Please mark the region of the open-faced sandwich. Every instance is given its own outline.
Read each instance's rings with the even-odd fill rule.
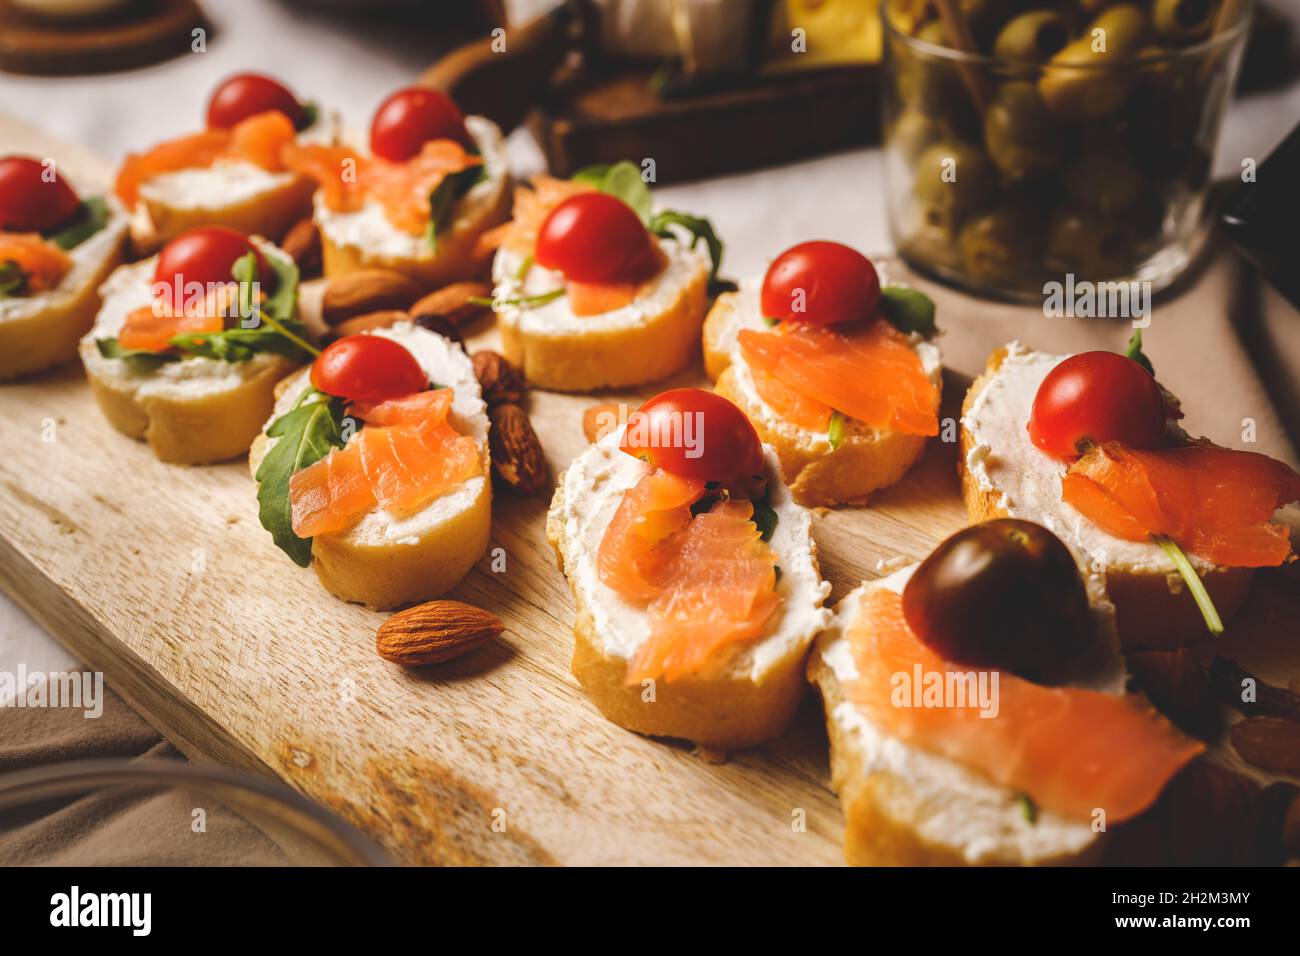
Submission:
[[[345,337],[329,344],[308,369],[280,384],[273,415],[250,451],[250,468],[258,483],[259,517],[277,545],[302,567],[312,563],[322,584],[339,598],[383,610],[429,599],[452,589],[486,550],[491,524],[491,492],[487,412],[471,363],[460,345],[408,321],[391,327]]]
[[[935,335],[933,303],[919,291],[894,285],[882,289],[874,264],[851,247],[829,241],[812,241],[793,246],[774,260],[761,283],[746,282],[739,291],[719,296],[704,325],[705,366],[719,393],[736,403],[753,422],[761,438],[775,449],[796,501],[809,506],[862,501],[873,491],[898,481],[923,452],[927,436],[937,435],[942,373],[939,349],[928,340]]]
[[[77,343],[92,325],[99,303],[99,285],[120,262],[127,225],[125,213],[112,197],[89,197],[82,200],[52,164],[24,156],[0,157],[0,380],[37,371],[69,360],[77,354]]]
[[[1152,806],[1173,776],[1205,747],[1184,736],[1143,698],[1128,694],[1110,607],[1095,576],[1085,583],[1069,550],[1044,527],[1016,519],[999,519],[963,530],[939,546],[925,561],[859,587],[838,603],[833,624],[818,638],[808,670],[824,701],[831,745],[832,777],[846,816],[845,851],[848,862],[858,865],[1059,864],[1096,861],[1107,834]]]
[[[433,89],[414,87],[397,91],[382,103],[372,121],[369,153],[349,147],[312,144],[288,148],[283,156],[290,167],[312,178],[320,187],[315,197],[314,218],[321,235],[325,276],[332,279],[362,269],[386,269],[403,273],[424,287],[435,288],[485,272],[490,251],[479,246],[484,231],[504,220],[509,202],[509,180],[500,129],[485,117],[464,117],[447,96]]]
[[[97,401],[111,424],[129,437],[146,440],[160,461],[181,464],[206,464],[244,455],[272,409],[274,385],[314,351],[297,315],[298,271],[290,256],[268,241],[219,226],[193,229],[169,241],[157,256],[117,268],[102,286],[103,301],[91,331],[81,340],[80,354]]]
[[[150,252],[187,229],[218,224],[250,234],[281,238],[294,223],[310,215],[315,182],[286,166],[286,146],[309,142],[333,143],[339,133],[336,119],[323,115],[314,104],[302,103],[278,81],[260,74],[246,73],[230,77],[217,87],[209,103],[206,130],[157,144],[146,151],[128,155],[115,180],[115,195],[131,212],[131,239],[138,253]]]
[[[1104,571],[1107,591],[1116,609],[1121,642],[1126,647],[1174,647],[1208,631],[1215,634],[1244,601],[1253,568],[1283,564],[1292,555],[1286,527],[1271,521],[1277,508],[1300,498],[1300,475],[1265,455],[1219,447],[1204,439],[1193,439],[1177,424],[1182,415],[1177,400],[1158,385],[1149,361],[1142,353],[1139,332],[1126,355],[1102,351],[1063,356],[1030,351],[1015,343],[995,351],[966,396],[962,420],[960,469],[965,502],[972,521],[1008,515],[1038,522],[1053,530],[1085,563]]]
[[[655,211],[640,169],[627,161],[609,167],[586,169],[569,181],[540,176],[516,190],[512,221],[485,238],[486,243],[500,246],[493,263],[494,302],[504,353],[539,388],[561,391],[588,391],[608,387],[623,387],[656,381],[683,369],[696,354],[711,284],[715,284],[722,248],[708,220],[668,210]]]
[[[574,460],[560,481],[548,516],[547,532],[570,584],[576,604],[574,675],[604,715],[618,725],[646,734],[682,738],[719,749],[743,748],[778,734],[786,726],[805,690],[802,672],[808,646],[830,617],[822,605],[829,590],[819,571],[809,512],[793,502],[774,455],[763,446],[744,414],[727,400],[701,389],[673,389],[653,398]]]

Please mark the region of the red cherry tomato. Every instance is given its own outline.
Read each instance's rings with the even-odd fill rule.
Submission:
[[[740,409],[722,396],[700,388],[679,388],[666,391],[648,400],[630,417],[619,449],[673,474],[698,480],[728,482],[753,478],[764,473],[765,465],[761,442],[752,424]]]
[[[41,161],[27,157],[9,156],[0,159],[0,231],[29,232],[44,232],[58,227],[73,217],[81,202],[74,190],[59,176],[53,166],[47,168]]]
[[[451,139],[469,148],[473,143],[465,126],[463,116],[451,99],[438,90],[420,87],[408,87],[393,93],[380,105],[373,118],[371,129],[371,152],[378,156],[396,162],[405,161],[418,154],[425,142],[438,139]]]
[[[879,278],[870,260],[849,246],[829,241],[810,241],[793,246],[778,256],[767,270],[761,292],[761,306],[764,317],[779,320],[792,320],[824,325],[876,318],[881,295]]]
[[[1036,394],[1027,428],[1033,443],[1048,454],[1061,458],[1073,458],[1083,453],[1089,445],[1109,441],[1119,441],[1137,449],[1157,446],[1165,433],[1167,414],[1162,394],[1154,378],[1136,362],[1122,355],[1106,351],[1090,351],[1067,358],[1048,373]]]
[[[158,256],[154,277],[157,295],[176,307],[206,292],[214,285],[233,281],[232,271],[235,263],[251,251],[255,256],[258,269],[258,281],[268,290],[274,278],[263,255],[243,233],[224,227],[201,227],[186,231],[165,245]]]
[[[651,236],[634,211],[617,197],[599,192],[589,192],[573,196],[558,205],[546,218],[539,229],[535,249],[535,261],[539,266],[560,271],[566,278],[581,282],[603,283],[640,281],[652,274],[657,264]]]
[[[207,126],[213,129],[231,128],[243,120],[260,113],[274,110],[283,113],[298,129],[306,120],[306,110],[290,90],[273,78],[258,73],[242,73],[227,78],[214,91],[208,105]]]
[[[425,390],[429,384],[428,376],[408,350],[393,340],[379,335],[355,334],[337,340],[326,347],[313,363],[310,375],[311,384],[321,392],[359,402],[376,402]]]

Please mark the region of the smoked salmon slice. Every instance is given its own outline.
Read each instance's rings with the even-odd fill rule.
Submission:
[[[0,232],[0,264],[12,262],[23,275],[21,295],[37,294],[57,287],[72,267],[72,259],[64,250],[46,241],[37,233],[18,233]]]
[[[327,208],[340,212],[357,211],[368,198],[383,207],[387,220],[396,228],[413,235],[423,234],[430,220],[430,195],[447,176],[481,164],[480,158],[467,152],[464,147],[452,140],[434,140],[425,143],[417,155],[403,162],[390,162],[379,157],[365,156],[343,147],[290,143],[282,151],[283,162],[291,169],[315,180],[320,185]]]
[[[172,337],[183,334],[206,332],[213,333],[223,331],[227,317],[234,318],[239,316],[239,285],[233,281],[219,286],[208,293],[201,302],[189,309],[184,308],[191,303],[183,303],[182,311],[178,314],[169,301],[162,298],[155,299],[151,304],[134,310],[128,314],[118,336],[119,344],[127,350],[161,352],[172,348]],[[265,300],[265,293],[259,293],[259,300]]]
[[[132,206],[138,201],[140,184],[159,175],[186,169],[207,167],[222,159],[245,161],[271,172],[279,172],[286,169],[281,155],[286,147],[294,142],[296,133],[290,120],[279,111],[269,111],[246,118],[231,129],[210,129],[161,143],[142,153],[128,155],[115,181],[114,191],[125,204]]]
[[[472,438],[459,434],[445,419],[451,403],[451,389],[438,389],[351,410],[371,423],[383,420],[392,424],[371,424],[357,432],[347,444],[294,474],[289,481],[293,532],[302,539],[346,528],[365,512],[377,506],[391,512],[408,512],[421,507],[481,472],[478,446]],[[426,420],[413,417],[421,406],[430,411]],[[362,410],[376,417],[368,419]]]
[[[746,363],[807,399],[876,428],[909,434],[932,436],[938,434],[939,391],[926,375],[919,358],[906,336],[882,319],[863,325],[832,328],[788,321],[771,333],[746,328],[738,333],[738,343]],[[791,401],[775,410],[811,421],[814,407]],[[779,402],[783,396],[773,389],[768,391]]]
[[[824,432],[828,429],[833,410],[831,406],[804,395],[775,376],[754,365],[750,365],[749,370],[756,392],[763,401],[778,412],[781,418],[793,424],[811,431]]]
[[[1277,509],[1300,498],[1300,476],[1284,464],[1261,454],[1229,449],[1203,443],[1148,450],[1130,448],[1119,442],[1106,442],[1089,450],[1062,476],[1062,498],[1110,534],[1127,540],[1144,541],[1153,535],[1166,535],[1188,552],[1225,567],[1257,567],[1281,565],[1291,553],[1288,527],[1270,521]]]
[[[393,425],[413,423],[435,424],[446,420],[453,401],[453,390],[449,388],[438,388],[410,394],[376,403],[354,403],[348,407],[348,413],[355,416],[372,425]]]
[[[1136,697],[1119,697],[1088,689],[1040,686],[1005,671],[999,672],[997,716],[981,718],[979,707],[895,706],[896,674],[934,673],[967,672],[970,668],[944,661],[917,638],[906,623],[900,594],[878,587],[866,593],[847,635],[859,676],[846,687],[847,698],[879,729],[920,749],[948,757],[982,773],[1000,785],[1029,795],[1036,805],[1075,820],[1092,821],[1096,809],[1105,811],[1107,825],[1134,817],[1150,806],[1173,776],[1204,749],[1204,745],[1184,736],[1151,706]]]
[[[545,219],[562,202],[575,195],[596,190],[594,186],[540,174],[531,178],[531,185],[520,185],[514,189],[511,220],[483,234],[479,241],[480,252],[489,252],[498,248],[505,248],[521,256],[528,256],[533,253],[538,232]]]
[[[656,470],[647,474],[625,495],[603,539],[596,559],[600,580],[630,601],[644,603],[651,633],[628,666],[624,680],[632,686],[646,679],[678,680],[687,677],[709,678],[724,670],[731,656],[726,652],[761,635],[777,604],[775,556],[753,521],[753,504],[743,499],[722,499],[694,517],[691,508],[705,495],[705,484]]]

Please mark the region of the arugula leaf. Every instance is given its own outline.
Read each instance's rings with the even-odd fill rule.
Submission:
[[[123,348],[117,338],[96,339],[96,346],[103,357],[113,359],[123,359],[143,369],[152,369],[167,362],[179,360],[180,356],[163,352]]]
[[[832,450],[837,449],[842,442],[844,433],[845,423],[845,417],[843,413],[838,410],[833,410],[830,419],[828,427],[828,439]]]
[[[487,178],[485,166],[480,163],[444,177],[431,193],[429,199],[430,217],[425,236],[430,248],[436,251],[438,234],[445,228],[451,218],[455,204],[461,198],[475,185]]]
[[[108,206],[102,197],[92,197],[81,202],[76,217],[67,225],[45,236],[46,240],[64,250],[69,251],[100,231],[106,226],[109,216]]]
[[[300,122],[296,128],[296,132],[302,132],[309,129],[315,125],[319,119],[320,113],[319,105],[313,101],[308,101],[301,104],[303,111],[303,116]]]
[[[1027,822],[1033,824],[1037,822],[1038,813],[1036,805],[1028,793],[1022,792],[1018,792],[1016,797],[1021,806],[1023,815]]]
[[[16,296],[21,294],[26,285],[27,279],[26,275],[15,261],[11,260],[0,261],[0,297]]]
[[[498,300],[490,297],[474,296],[469,297],[467,301],[473,304],[490,308],[499,311],[499,306],[518,306],[524,308],[529,308],[548,303],[565,295],[565,289],[561,288],[542,293],[526,296]]]
[[[891,285],[882,288],[880,306],[882,314],[891,324],[904,333],[915,332],[927,337],[936,333],[935,317],[935,303],[926,295],[915,288]]]
[[[257,469],[254,479],[258,482],[259,520],[263,527],[271,533],[275,544],[300,566],[307,567],[311,560],[311,539],[301,539],[293,532],[289,484],[292,475],[327,455],[332,448],[344,446],[341,430],[342,401],[308,387],[290,411],[276,419],[266,430],[267,437],[276,439]]]
[[[765,492],[761,498],[752,499],[754,512],[752,520],[760,532],[761,540],[769,541],[777,525],[778,516],[770,503],[770,489]]]
[[[591,186],[599,190],[610,168],[610,164],[597,164],[585,167],[572,175],[572,181]]]
[[[1142,344],[1142,330],[1136,328],[1126,347],[1125,356],[1135,361],[1155,378],[1155,374],[1153,364],[1143,351]]]
[[[1225,630],[1222,620],[1201,578],[1180,546],[1170,537],[1163,535],[1152,535],[1153,539],[1165,552],[1183,579],[1198,608],[1201,612],[1208,631],[1213,636],[1221,636]]]
[[[301,357],[302,353],[313,356],[320,352],[306,340],[304,325],[293,318],[297,300],[300,270],[292,260],[269,254],[264,257],[275,276],[274,293],[259,304],[253,297],[254,284],[258,282],[257,259],[250,253],[238,259],[232,268],[232,276],[239,284],[239,309],[241,320],[239,326],[216,333],[191,333],[175,336],[169,341],[193,354],[230,361],[244,361],[257,351],[268,351],[294,358]],[[254,320],[252,325],[245,324],[250,318]]]
[[[694,248],[701,241],[705,242],[711,259],[711,268],[709,276],[709,291],[711,295],[724,291],[734,291],[737,285],[730,280],[720,279],[718,275],[721,264],[724,246],[708,219],[670,210],[664,210],[654,215],[647,227],[652,233],[663,238],[678,238],[671,227],[678,226],[687,230],[691,235],[690,248]]]

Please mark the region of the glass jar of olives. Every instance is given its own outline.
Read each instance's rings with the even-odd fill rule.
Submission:
[[[949,0],[949,19],[942,18],[934,0],[884,0],[884,140],[889,224],[894,244],[910,264],[975,292],[1014,298],[1041,298],[1048,282],[1144,281],[1157,291],[1172,282],[1192,259],[1207,233],[1205,210],[1211,164],[1223,112],[1234,85],[1252,13],[1252,0]],[[965,34],[961,43],[950,42],[948,30]]]

